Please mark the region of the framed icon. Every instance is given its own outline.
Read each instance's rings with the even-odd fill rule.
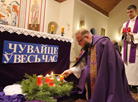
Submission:
[[[101,36],[105,36],[105,29],[103,28],[101,28]]]

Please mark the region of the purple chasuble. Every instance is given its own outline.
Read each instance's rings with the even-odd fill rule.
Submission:
[[[131,42],[131,47],[130,51],[129,62],[131,63],[135,63],[136,50],[136,46],[133,42],[132,40]],[[127,55],[126,50],[127,50],[126,47],[126,40],[125,38],[124,45],[124,51],[123,55],[124,53],[123,57],[124,55],[123,59],[124,63],[127,59],[127,57],[126,53]],[[133,32],[133,33],[137,33],[138,29],[138,16],[137,16],[134,27]],[[126,25],[126,29],[127,29],[129,24],[130,20],[129,20]]]
[[[85,91],[85,86],[87,82],[88,92],[88,102],[135,102],[135,101],[131,95],[128,84],[127,79],[125,73],[125,69],[124,64],[121,58],[121,57],[110,40],[106,37],[102,37],[97,35],[93,35],[93,40],[92,47],[90,53],[88,52],[87,54],[85,53],[80,57],[78,61],[75,65],[77,65],[81,59],[82,56],[88,56],[87,57],[87,64],[81,71],[81,75],[79,81],[79,86],[80,92],[79,90],[78,94],[83,94]],[[91,54],[93,49],[94,47],[94,53],[96,53],[96,57],[94,54]],[[96,77],[93,76],[95,74],[91,72],[93,71],[95,70]],[[94,55],[93,58],[91,58],[92,56],[90,55]],[[97,66],[94,68],[95,64]],[[92,71],[91,69],[92,67]],[[97,58],[94,58],[95,57]],[[95,61],[92,61],[93,60]],[[92,79],[91,77],[92,76]]]

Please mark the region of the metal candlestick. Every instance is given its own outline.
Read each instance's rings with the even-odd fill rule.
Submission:
[[[64,33],[61,33],[61,36],[64,36]]]

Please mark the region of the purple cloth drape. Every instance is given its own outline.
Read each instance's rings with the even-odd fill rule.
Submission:
[[[26,100],[24,95],[20,94],[9,96],[5,95],[4,92],[0,92],[0,102],[45,102],[43,101],[35,100],[31,101],[28,101]],[[71,102],[69,101],[73,100],[78,97],[77,94],[78,96],[77,92],[79,91],[75,90],[73,90],[70,92],[70,96],[69,96],[55,97],[56,100],[57,98],[57,102],[66,102],[64,101]]]
[[[30,75],[35,74],[39,75],[40,74],[44,75],[45,76],[46,74],[50,74],[51,72],[52,71],[57,74],[59,74],[63,72],[65,70],[69,68],[70,60],[70,52],[71,44],[70,42],[62,41],[55,40],[46,38],[45,39],[41,37],[39,38],[35,36],[33,37],[29,35],[26,36],[23,34],[18,35],[18,34],[14,32],[15,33],[10,34],[10,33],[6,31],[4,32],[0,32],[0,87],[4,87],[3,88],[8,85],[10,85],[17,82],[17,81],[21,81],[24,77],[25,72],[26,73]],[[38,63],[19,63],[13,64],[15,63],[7,64],[2,64],[3,45],[4,40],[15,41],[19,42],[23,42],[39,44],[44,44],[55,45],[59,46],[58,57],[58,62],[54,62]]]
[[[0,102],[24,102],[25,100],[25,96],[21,94],[9,96],[7,96],[3,93],[5,92],[0,92]]]

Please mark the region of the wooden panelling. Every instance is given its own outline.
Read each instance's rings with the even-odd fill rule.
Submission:
[[[109,15],[109,12],[122,0],[79,0],[85,3],[91,7],[97,10],[103,14],[107,16]],[[65,1],[67,0],[54,0],[60,3],[64,2]]]
[[[65,1],[67,0],[54,0],[60,3],[64,2]]]
[[[95,4],[102,9],[109,13],[121,0],[88,0]]]
[[[83,2],[95,9],[107,16],[108,16],[108,12],[104,10],[89,0],[80,0]]]

